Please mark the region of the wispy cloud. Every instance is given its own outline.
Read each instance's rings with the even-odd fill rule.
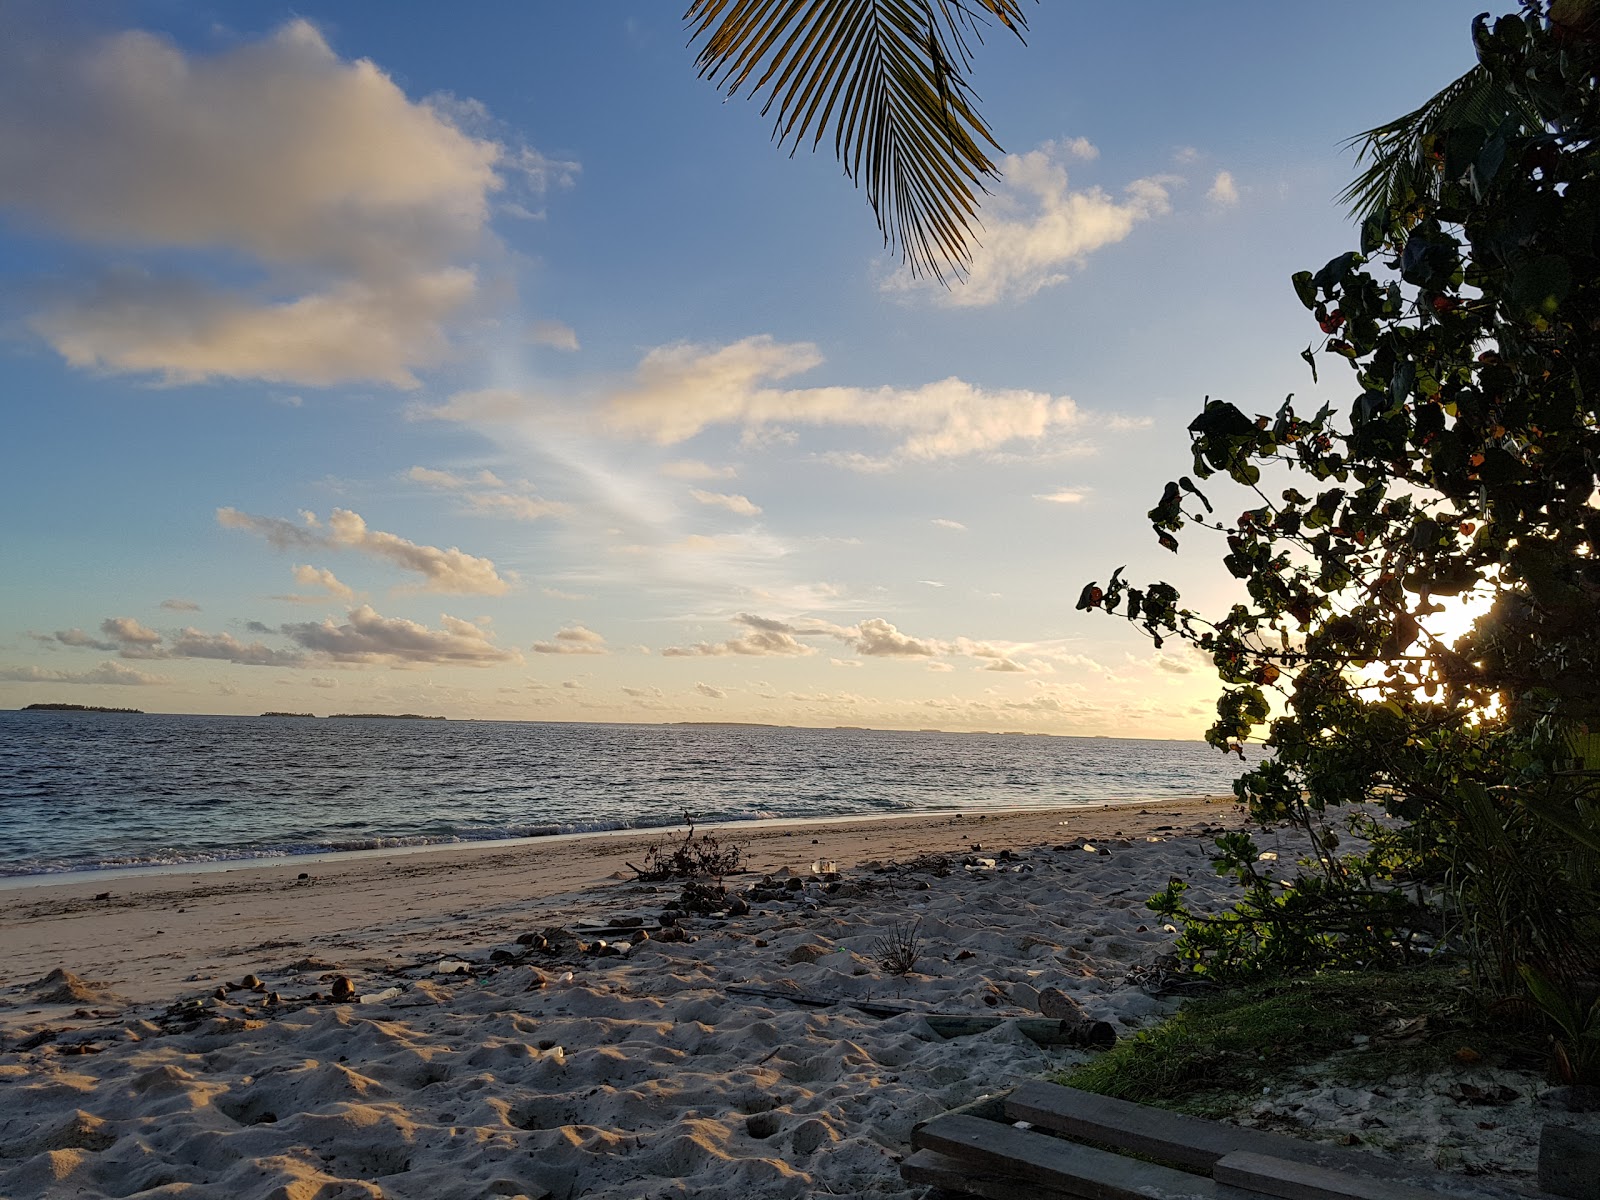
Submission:
[[[604,655],[610,653],[603,636],[582,626],[572,626],[560,630],[553,641],[536,642],[531,646],[534,652],[542,654],[583,655]]]
[[[691,497],[702,505],[722,508],[737,515],[751,517],[761,515],[762,509],[743,495],[711,492],[696,488],[690,490]]]
[[[470,476],[415,465],[406,474],[406,478],[431,489],[452,494],[468,513],[526,521],[534,521],[547,516],[569,514],[572,510],[569,504],[541,499],[525,485],[512,489],[489,470],[482,470]]]

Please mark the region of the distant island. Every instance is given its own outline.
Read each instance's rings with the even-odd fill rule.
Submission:
[[[268,711],[261,714],[262,717],[286,718],[308,718],[315,719],[316,714],[312,713],[305,713],[282,711]]]
[[[395,714],[383,713],[335,713],[330,715],[330,719],[401,719],[446,720],[444,716],[439,716],[408,713]]]
[[[26,705],[22,711],[50,711],[142,714],[143,710],[132,708],[123,708],[100,706],[92,706],[68,703],[53,702],[49,703],[37,703]]]

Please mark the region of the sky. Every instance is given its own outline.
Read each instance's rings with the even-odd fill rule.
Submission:
[[[970,279],[948,288],[908,277],[832,155],[775,148],[759,104],[698,79],[678,2],[619,0],[598,4],[10,0],[0,13],[0,708],[55,701],[185,713],[410,712],[495,720],[720,721],[1159,737],[1200,737],[1220,686],[1203,657],[1073,605],[1090,579],[1170,580],[1203,612],[1235,597],[1217,546],[1193,530],[1176,558],[1158,547],[1144,514],[1189,463],[1184,428],[1208,395],[1269,412],[1290,392],[1347,405],[1353,391],[1337,369],[1315,387],[1298,355],[1316,334],[1288,279],[1355,246],[1354,228],[1334,198],[1354,172],[1346,138],[1414,107],[1473,63],[1468,27],[1478,2],[1351,0],[1335,5],[1159,0],[1136,8],[1049,0],[1031,8],[1026,46],[997,30],[979,47],[973,85],[1006,156],[983,209]]]

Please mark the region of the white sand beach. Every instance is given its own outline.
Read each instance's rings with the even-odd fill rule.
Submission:
[[[647,837],[601,837],[113,879],[79,878],[0,892],[0,1195],[22,1197],[394,1198],[919,1195],[897,1172],[912,1124],[1014,1082],[1080,1061],[1086,1050],[1038,1047],[1011,1025],[944,1041],[916,1011],[884,1017],[733,991],[746,986],[950,1013],[1030,1016],[1051,987],[1127,1034],[1174,1007],[1139,985],[1174,938],[1142,903],[1175,875],[1220,902],[1226,893],[1208,863],[1206,832],[1239,824],[1231,803],[1195,801],[1118,807],[734,829],[751,870],[727,880],[730,893],[756,887],[748,913],[656,924],[682,886],[631,882]],[[1298,1094],[1263,1097],[1260,1119],[1331,1140],[1358,1129],[1375,1148],[1517,1181],[1531,1178],[1540,1123],[1556,1117],[1520,1079],[1515,1102],[1487,1111],[1453,1101],[1446,1085],[1361,1091],[1311,1079]],[[914,972],[897,978],[879,964],[879,940],[916,923],[922,943]],[[838,864],[837,887],[813,876],[818,859]],[[1294,842],[1269,833],[1261,845],[1293,855]],[[646,940],[624,928],[637,922],[658,930]]]

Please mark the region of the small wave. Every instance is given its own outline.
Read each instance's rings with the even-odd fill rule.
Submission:
[[[193,866],[217,863],[280,860],[309,855],[453,845],[470,845],[553,836],[667,828],[684,824],[679,816],[622,820],[561,821],[463,828],[438,835],[398,835],[340,838],[257,846],[184,851],[164,849],[144,853],[81,859],[36,859],[0,864],[0,878],[146,868]],[[704,820],[704,824],[723,824],[774,819],[776,814],[764,811],[717,814]]]

